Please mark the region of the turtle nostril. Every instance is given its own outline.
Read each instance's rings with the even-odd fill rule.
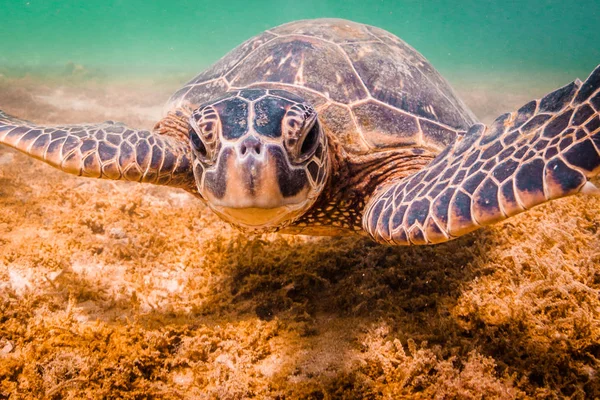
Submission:
[[[257,155],[260,155],[262,150],[262,144],[259,139],[256,138],[252,136],[251,136],[243,140],[243,141],[240,145],[240,153],[243,157],[248,151],[252,152]]]

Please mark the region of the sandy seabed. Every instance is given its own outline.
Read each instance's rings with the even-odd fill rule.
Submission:
[[[425,399],[600,398],[600,198],[578,196],[549,203],[497,225],[435,247],[397,248],[380,246],[364,238],[321,238],[279,235],[248,237],[223,224],[194,197],[174,189],[127,183],[81,179],[60,172],[5,147],[0,147],[0,398],[30,399],[160,399]],[[133,126],[150,128],[161,114],[162,104],[179,83],[147,79],[125,82],[102,80],[15,78],[0,77],[0,109],[21,117],[46,124],[120,120]],[[460,94],[486,123],[555,87],[511,88],[471,84],[461,87]]]

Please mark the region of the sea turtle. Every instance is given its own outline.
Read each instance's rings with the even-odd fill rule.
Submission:
[[[596,68],[585,82],[576,81],[495,120],[490,126],[484,127],[425,58],[399,38],[379,28],[337,19],[295,21],[266,31],[245,42],[189,82],[169,99],[167,115],[150,131],[137,130],[115,122],[47,127],[27,122],[0,112],[0,142],[44,161],[64,171],[81,176],[143,182],[178,187],[194,194],[223,219],[242,229],[316,235],[367,234],[379,242],[400,245],[441,243],[511,216],[549,200],[581,192],[597,192],[590,180],[600,174],[600,67]]]

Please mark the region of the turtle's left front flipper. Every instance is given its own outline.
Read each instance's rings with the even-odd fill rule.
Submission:
[[[598,190],[588,181],[600,174],[600,65],[592,73],[584,83],[576,81],[547,95],[543,99],[528,103],[513,113],[502,115],[488,128],[480,124],[472,126],[464,136],[460,137],[422,171],[403,179],[383,183],[366,205],[363,220],[363,228],[377,241],[396,245],[433,244],[447,241],[482,227],[512,216],[547,201],[585,191]]]
[[[41,126],[12,117],[0,111],[0,144],[5,144],[66,172],[80,176],[119,180],[126,180],[179,187],[194,192],[195,185],[191,164],[191,152],[187,143],[178,138],[142,130],[131,129],[120,123],[107,122],[99,124],[89,124],[57,126]]]

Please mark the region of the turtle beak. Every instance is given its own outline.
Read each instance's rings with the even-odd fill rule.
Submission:
[[[267,227],[276,226],[289,219],[290,214],[294,215],[296,210],[301,209],[303,205],[294,206],[284,206],[272,208],[258,208],[254,207],[240,208],[214,206],[210,207],[223,219],[244,227],[250,230],[261,230]]]
[[[210,207],[222,218],[229,222],[251,229],[261,229],[279,225],[295,216],[304,209],[309,199],[309,188],[304,170],[298,169],[297,173],[303,176],[296,176],[287,169],[289,164],[278,146],[263,143],[256,137],[250,136],[241,142],[223,149],[219,161],[213,170],[206,171],[203,194],[207,200]],[[289,189],[296,185],[293,192]]]

